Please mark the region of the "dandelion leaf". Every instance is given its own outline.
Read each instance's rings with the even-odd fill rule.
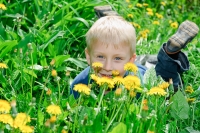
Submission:
[[[179,91],[172,97],[172,102],[171,106],[170,111],[171,116],[175,119],[181,119],[179,120],[186,119],[189,117],[189,106],[186,99],[182,93],[183,92]]]
[[[127,133],[127,126],[123,123],[121,122],[119,123],[114,127],[113,128],[109,133]]]
[[[179,133],[200,133],[200,131],[194,130],[193,127],[186,127],[186,128],[180,131]]]

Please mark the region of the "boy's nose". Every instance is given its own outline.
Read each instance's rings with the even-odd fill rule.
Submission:
[[[103,70],[110,71],[111,71],[113,66],[112,67],[112,63],[110,61],[106,61],[104,64],[103,68],[105,69]]]

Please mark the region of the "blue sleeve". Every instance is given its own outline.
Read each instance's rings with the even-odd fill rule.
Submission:
[[[70,94],[73,94],[75,98],[78,98],[79,97],[79,93],[78,92],[73,90],[74,86],[74,85],[82,83],[83,84],[84,84],[88,85],[89,73],[90,69],[89,65],[88,67],[84,69],[81,73],[77,75],[70,86]]]

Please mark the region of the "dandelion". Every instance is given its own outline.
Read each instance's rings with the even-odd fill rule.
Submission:
[[[166,6],[166,3],[164,2],[159,3],[164,6]]]
[[[112,76],[118,76],[120,74],[118,70],[112,70]]]
[[[138,3],[135,5],[138,7],[142,7],[142,4]]]
[[[138,67],[134,64],[130,62],[126,63],[124,66],[124,70],[136,73],[138,71]]]
[[[160,22],[158,21],[153,21],[153,24],[156,25],[160,25]]]
[[[137,76],[129,75],[125,77],[124,80],[124,85],[127,90],[138,89],[136,90],[140,90],[142,89],[138,87],[140,87],[140,80]]]
[[[3,124],[8,124],[12,126],[13,124],[13,119],[11,115],[9,114],[0,114],[0,122],[5,123]]]
[[[55,115],[51,117],[50,120],[51,123],[55,123],[56,121],[56,116]]]
[[[142,110],[147,111],[148,111],[149,107],[148,109],[148,105],[143,105],[142,108]]]
[[[130,0],[126,0],[127,3],[130,3]]]
[[[102,77],[98,79],[97,84],[100,86],[104,86],[104,85],[111,89],[114,88],[114,81],[110,78],[106,77]]]
[[[193,88],[191,87],[193,86],[187,86],[185,90],[185,92],[190,94],[194,92]]]
[[[132,91],[129,92],[130,97],[132,97],[132,98],[136,96],[136,92]]]
[[[29,117],[26,113],[18,113],[15,119],[14,118],[13,127],[16,128],[26,125],[28,122],[32,121],[30,119],[30,115]]]
[[[92,74],[90,75],[91,79],[93,79],[96,83],[99,77],[94,74]]]
[[[143,6],[147,7],[149,5],[147,3],[143,3]]]
[[[1,112],[5,113],[3,112],[7,113],[10,112],[11,107],[9,102],[5,100],[0,99],[0,112]]]
[[[169,87],[169,83],[168,82],[164,82],[159,85],[157,86],[163,89],[165,89]]]
[[[145,9],[149,12],[153,12],[154,11],[150,8],[147,8]]]
[[[147,91],[147,95],[154,95],[165,96],[167,94],[164,89],[163,89],[159,87],[154,87],[150,89],[148,93]]]
[[[51,75],[54,77],[58,76],[57,75],[57,71],[53,69],[51,72]]]
[[[144,104],[147,104],[148,103],[147,99],[146,99],[142,100],[143,105]]]
[[[138,24],[133,22],[131,24],[136,28],[140,29],[142,27]]]
[[[133,18],[133,14],[128,14],[127,17],[132,18]]]
[[[176,29],[177,27],[178,29],[178,23],[176,22],[172,22],[170,25],[171,27]]]
[[[119,76],[115,77],[113,79],[115,85],[120,85],[124,84],[124,80],[123,77]]]
[[[55,105],[50,105],[46,108],[46,112],[52,115],[60,115],[61,114],[61,110],[59,106]]]
[[[147,15],[152,16],[153,16],[153,12],[147,12]]]
[[[132,4],[129,4],[128,7],[129,8],[131,9],[133,6]]]
[[[48,89],[46,93],[46,95],[49,95],[50,96],[52,92],[51,89]]]
[[[27,125],[24,125],[18,128],[20,129],[22,133],[33,133],[33,131],[34,131],[32,127]]]
[[[147,133],[156,133],[154,131],[148,130]]]
[[[156,13],[157,18],[162,19],[163,17],[163,15]]]
[[[92,67],[95,68],[102,68],[103,66],[103,64],[99,62],[94,62],[93,64],[92,62]]]
[[[6,64],[2,63],[0,63],[0,68],[4,68],[7,69],[8,68]]]
[[[85,95],[90,95],[90,91],[91,91],[89,87],[87,85],[83,84],[78,84],[74,86],[73,90],[78,91],[80,93],[87,94]]]
[[[193,98],[187,98],[187,102],[190,103],[192,103],[197,99]]]
[[[116,97],[117,96],[120,96],[122,92],[122,88],[117,88],[115,92]]]
[[[5,5],[0,3],[0,9],[5,10],[7,9]]]
[[[61,132],[62,133],[69,133],[67,131],[63,129]]]

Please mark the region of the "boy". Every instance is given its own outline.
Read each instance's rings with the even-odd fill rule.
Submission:
[[[89,30],[86,35],[86,40],[87,46],[85,50],[85,53],[88,64],[90,65],[94,62],[100,62],[103,64],[103,68],[99,71],[98,76],[102,77],[103,76],[112,77],[112,70],[117,70],[120,72],[120,76],[125,77],[126,73],[124,69],[124,65],[129,62],[135,63],[136,55],[136,39],[135,30],[133,26],[128,22],[121,17],[116,15],[112,15],[108,15],[109,13],[106,13],[108,16],[103,16],[106,14],[102,13],[106,10],[101,11],[101,7],[99,11],[100,18],[93,25]],[[163,44],[158,54],[157,59],[158,57],[158,62],[155,67],[157,75],[161,75],[164,80],[169,81],[169,78],[172,78],[175,87],[178,87],[180,79],[178,73],[181,73],[189,69],[189,62],[186,56],[180,50],[185,47],[187,43],[193,39],[197,34],[199,30],[198,26],[194,23],[189,21],[185,21],[180,25],[178,30],[168,41],[168,42]],[[73,86],[80,83],[88,85],[90,66],[84,70],[76,77],[71,85],[71,91],[76,99],[80,95],[75,91],[73,91]],[[141,75],[144,75],[146,68],[138,64],[136,64]]]

